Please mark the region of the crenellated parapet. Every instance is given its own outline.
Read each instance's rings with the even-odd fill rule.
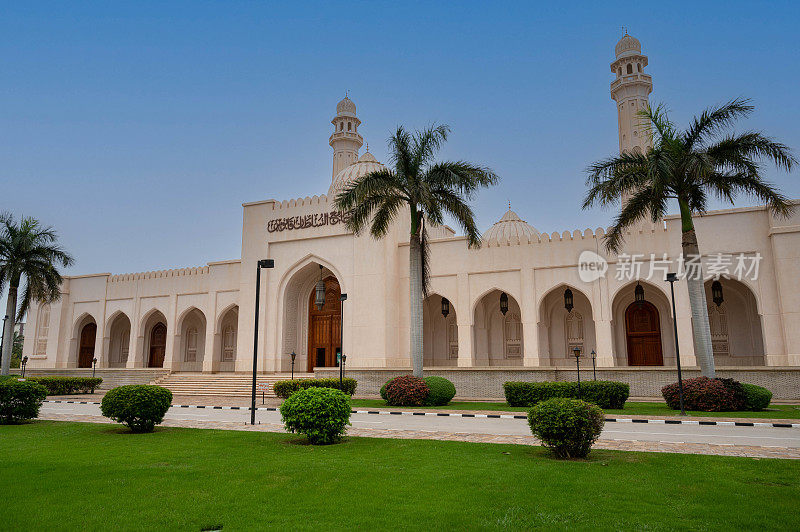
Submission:
[[[130,273],[112,275],[108,278],[110,283],[114,283],[153,279],[170,278],[207,275],[210,270],[210,266],[203,266],[201,267],[194,267],[174,269],[158,270],[154,271]]]

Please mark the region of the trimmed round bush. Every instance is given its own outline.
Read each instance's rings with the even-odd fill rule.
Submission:
[[[126,385],[111,389],[103,398],[101,404],[101,411],[102,415],[127,426],[135,433],[141,433],[152,432],[155,426],[163,421],[164,416],[170,407],[172,399],[172,393],[166,388],[153,385]]]
[[[683,380],[684,402],[685,409],[699,411],[739,411],[744,409],[746,405],[746,394],[741,384],[731,379],[711,379],[704,376],[696,378]],[[662,394],[668,406],[673,409],[680,409],[679,390],[678,382],[662,387]]]
[[[390,379],[390,380],[383,384],[381,388],[379,393],[381,398],[385,401],[387,401],[388,397],[386,393],[386,390],[387,386],[395,379]]]
[[[299,390],[286,399],[280,407],[283,422],[287,431],[306,435],[310,443],[316,445],[337,443],[346,432],[346,426],[350,424],[351,407],[348,395],[336,389],[320,387],[312,387],[305,389]]]
[[[561,398],[553,398],[539,403],[528,412],[528,420],[532,433],[550,450],[559,458],[582,458],[588,455],[593,444],[601,433],[604,423],[604,413],[597,405],[575,399]]]
[[[456,394],[456,389],[452,382],[445,378],[438,376],[430,376],[423,379],[429,388],[429,392],[424,402],[425,406],[440,406],[447,405]]]
[[[386,401],[389,406],[422,406],[427,398],[429,391],[429,387],[423,379],[408,375],[404,375],[391,380],[386,386]]]
[[[763,387],[746,383],[742,383],[741,385],[746,396],[745,407],[748,411],[761,411],[768,407],[772,398],[772,392]]]
[[[19,381],[15,379],[3,379],[0,383],[0,424],[14,424],[27,420],[37,418],[41,405],[47,395],[46,387],[31,381]]]

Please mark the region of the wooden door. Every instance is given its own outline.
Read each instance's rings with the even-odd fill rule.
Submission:
[[[166,325],[162,323],[158,323],[151,329],[150,348],[148,367],[163,367],[165,355],[166,341]]]
[[[97,325],[94,323],[89,323],[82,328],[79,345],[78,368],[88,368],[92,367],[92,361],[94,357],[94,353],[97,329]]]
[[[663,359],[660,328],[659,311],[650,303],[645,301],[640,303],[636,302],[629,305],[625,313],[628,356],[628,363],[632,366],[663,366]]]
[[[308,371],[312,372],[314,367],[338,367],[337,356],[341,349],[341,303],[339,299],[341,294],[339,283],[334,277],[329,277],[324,280],[325,284],[325,302],[321,310],[315,304],[315,289],[310,293],[309,304]]]

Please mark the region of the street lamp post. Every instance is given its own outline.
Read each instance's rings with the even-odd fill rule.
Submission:
[[[343,352],[342,354],[342,374],[344,375],[345,368],[344,367],[346,364],[346,356]],[[340,384],[341,386],[341,381]]]
[[[2,332],[0,335],[0,362],[2,362],[2,356],[4,344],[5,336],[5,328],[6,322],[9,318],[9,316],[5,315],[3,319],[3,323]]]
[[[297,353],[293,352],[290,354],[291,360],[291,380],[293,380],[293,373],[295,362],[296,354]]]
[[[26,365],[27,365],[28,357],[26,356],[24,356],[21,362],[21,376],[24,380]]]
[[[340,296],[340,359],[339,363],[340,371],[340,390],[342,386],[343,376],[343,369],[345,357],[343,349],[343,326],[344,318],[343,309],[344,303],[347,299],[347,293],[341,293]]]
[[[259,310],[260,286],[260,270],[263,268],[274,268],[274,259],[262,259],[257,262],[257,269],[255,293],[255,318],[253,356],[252,391],[251,392],[251,425],[255,425],[256,399],[257,360],[258,342]]]
[[[93,368],[92,374],[92,378],[95,378],[96,368],[97,359],[95,356],[92,361],[92,370]]]
[[[581,352],[580,347],[577,346],[573,348],[573,353],[576,359],[577,373],[578,398],[580,400],[582,397],[581,393],[580,378],[580,370],[579,361]]]
[[[685,416],[684,402],[682,380],[681,364],[680,359],[678,336],[676,311],[674,291],[674,284],[678,279],[676,273],[667,273],[666,281],[670,283],[672,310],[672,314],[674,330],[674,337],[676,354],[676,358],[678,377],[679,391],[680,415]]]
[[[596,381],[596,359],[597,355],[595,350],[593,349],[591,352],[592,363],[593,367],[593,380]]]

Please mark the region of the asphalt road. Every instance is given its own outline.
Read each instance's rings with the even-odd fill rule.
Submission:
[[[600,438],[607,440],[630,440],[678,443],[700,443],[791,448],[800,448],[800,428],[740,427],[729,425],[669,425],[661,423],[635,423],[607,422]],[[504,435],[531,435],[526,420],[509,418],[470,418],[447,416],[436,416],[392,415],[387,414],[352,414],[351,421],[354,427],[365,429],[428,431],[455,433]],[[211,421],[245,424],[250,418],[248,410],[179,408],[173,407],[167,412],[166,419],[200,422]],[[48,414],[59,414],[97,416],[101,415],[99,404],[45,403],[41,410],[41,416],[46,418]],[[279,412],[259,410],[256,415],[256,422],[281,424]]]

